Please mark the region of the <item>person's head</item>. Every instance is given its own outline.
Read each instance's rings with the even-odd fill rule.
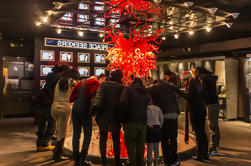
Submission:
[[[68,65],[61,65],[60,67],[59,65],[54,73],[59,76],[65,75],[63,74],[66,73],[70,71],[70,69]]]
[[[168,69],[167,68],[164,72],[164,79],[168,81],[170,79],[173,74],[173,72],[172,72]]]
[[[133,86],[144,87],[143,82],[140,78],[134,78],[131,85]]]
[[[115,81],[121,83],[122,77],[123,79],[123,75],[122,71],[119,70],[115,70],[111,72],[111,76],[110,80]]]
[[[185,85],[187,84],[192,77],[191,73],[188,71],[184,71],[181,75],[181,79]]]
[[[98,81],[101,83],[107,80],[105,79],[107,78],[105,74],[100,74],[98,77]]]
[[[211,75],[212,75],[212,73],[203,67],[196,67],[195,72],[195,76],[201,78]]]
[[[88,79],[93,79],[98,81],[98,77],[96,76],[92,76]]]
[[[66,72],[65,70],[62,74],[61,78],[59,82],[59,88],[61,91],[65,91],[68,90],[69,86],[68,88],[68,80],[70,77],[72,82],[70,83],[73,84],[74,80],[78,80],[80,77],[80,76],[77,70],[73,69],[70,69]]]

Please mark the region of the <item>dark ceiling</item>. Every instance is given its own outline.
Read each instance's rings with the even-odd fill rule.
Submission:
[[[162,52],[172,48],[182,47],[186,47],[192,45],[210,42],[228,40],[246,37],[251,37],[251,0],[192,0],[196,5],[200,5],[206,7],[216,7],[223,10],[230,12],[239,12],[240,14],[239,18],[235,20],[233,25],[230,29],[225,26],[216,28],[209,33],[203,31],[197,32],[192,36],[188,36],[187,34],[182,34],[178,40],[174,39],[173,37],[169,37],[162,43],[161,48]],[[2,32],[4,39],[21,38],[27,38],[32,37],[36,34],[40,32],[37,28],[34,23],[37,19],[39,14],[39,10],[51,9],[53,6],[53,0],[1,0],[0,11],[0,32]],[[71,0],[54,0],[57,1],[67,2]],[[180,0],[176,2],[181,2]]]

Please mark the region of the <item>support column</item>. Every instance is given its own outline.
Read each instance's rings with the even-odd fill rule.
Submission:
[[[2,110],[3,91],[4,85],[3,70],[3,42],[4,41],[0,40],[0,119],[4,118],[3,117]]]
[[[227,115],[227,119],[229,120],[233,119],[237,119],[238,105],[238,60],[229,58],[230,59],[225,59],[226,80],[226,101]]]

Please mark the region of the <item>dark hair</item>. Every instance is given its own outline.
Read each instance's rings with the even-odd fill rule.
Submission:
[[[144,87],[143,82],[140,78],[134,78],[131,85],[134,86]]]
[[[67,65],[62,65],[58,67],[57,72],[66,72],[70,70],[69,66]]]
[[[77,70],[73,69],[69,70],[69,71],[64,73],[61,78],[59,82],[59,89],[62,91],[66,91],[68,88],[68,78],[71,78],[76,80],[80,78],[79,72]]]
[[[209,71],[203,67],[199,66],[200,67],[196,67],[196,69],[200,75],[201,74],[212,75],[212,72]]]
[[[169,76],[173,74],[173,71],[172,73],[170,69],[166,69],[164,72],[164,75],[168,75]]]
[[[121,79],[123,78],[123,74],[122,71],[118,70],[116,70],[112,72],[111,75],[110,81],[113,81],[121,83]]]

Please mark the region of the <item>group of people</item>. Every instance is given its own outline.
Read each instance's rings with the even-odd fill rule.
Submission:
[[[57,162],[64,159],[62,150],[70,121],[72,118],[73,129],[72,148],[76,166],[89,165],[86,161],[87,156],[92,134],[92,117],[94,116],[100,132],[100,138],[99,147],[103,166],[107,165],[106,149],[107,145],[108,132],[112,133],[113,148],[115,165],[121,165],[120,156],[120,135],[122,126],[125,134],[124,139],[128,154],[129,161],[128,165],[137,166],[142,166],[145,164],[144,157],[145,144],[147,144],[147,165],[158,165],[159,161],[159,145],[160,141],[165,165],[172,166],[179,165],[177,152],[178,118],[180,111],[177,101],[177,96],[182,96],[185,100],[185,117],[186,121],[185,130],[185,142],[188,142],[189,124],[188,119],[190,119],[196,137],[197,149],[198,150],[196,159],[200,161],[209,159],[209,154],[216,155],[220,137],[218,123],[218,98],[216,92],[216,82],[217,78],[204,68],[199,67],[193,72],[186,71],[182,73],[181,78],[185,85],[185,91],[180,90],[180,80],[178,76],[169,70],[165,71],[164,75],[164,79],[152,82],[150,85],[144,85],[142,79],[136,78],[128,85],[124,85],[122,81],[123,75],[122,71],[116,70],[111,72],[109,77],[103,74],[78,81],[80,75],[75,71],[70,69],[66,66],[54,67],[52,74],[51,72],[47,77],[45,87],[41,91],[43,104],[41,104],[41,118],[38,130],[37,151],[53,150],[53,159]],[[205,123],[206,115],[208,115],[209,126],[211,135],[210,147],[208,150],[208,142],[205,130]],[[57,141],[55,146],[51,145],[49,141],[57,129]],[[81,131],[83,127],[84,138],[81,151],[79,149]]]

